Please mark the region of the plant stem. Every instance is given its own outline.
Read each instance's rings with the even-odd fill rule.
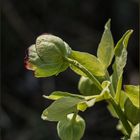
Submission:
[[[115,96],[115,92],[111,81],[110,78],[108,71],[106,71],[106,75],[105,75],[107,80],[111,82],[110,86],[109,87],[111,93],[113,97]]]
[[[77,114],[78,114],[78,110],[75,112],[74,112],[73,116],[71,121],[73,122],[71,123],[75,122]]]
[[[116,112],[123,125],[123,126],[128,134],[130,137],[130,135],[132,131],[132,129],[129,123],[128,122],[126,117],[122,111],[120,107],[115,101],[113,98],[110,98],[109,101],[112,105]]]
[[[112,95],[114,96],[109,99],[109,101],[112,105],[116,112],[119,117],[119,118],[121,121],[123,125],[123,126],[128,134],[130,137],[130,135],[132,131],[132,129],[128,122],[126,117],[121,109],[119,104],[117,104],[117,103],[114,98],[112,98],[115,97],[115,93],[112,83],[111,83],[110,87],[110,91]],[[111,81],[110,78],[108,71],[106,71],[106,76],[107,80]]]
[[[93,75],[90,71],[89,71],[82,65],[77,61],[70,58],[65,58],[69,63],[73,65],[79,69],[87,75],[89,79],[91,79],[93,82],[99,89],[100,90],[102,91],[102,87],[100,83]]]
[[[128,122],[126,117],[120,107],[113,98],[115,96],[115,92],[112,83],[110,86],[110,91],[113,96],[113,97],[110,98],[109,101],[112,105],[116,112],[119,117],[119,118],[121,121],[125,129],[129,136],[130,136],[130,135],[132,131],[132,129]],[[102,87],[99,81],[93,76],[91,72],[88,71],[85,67],[75,60],[74,60],[70,58],[65,58],[68,62],[76,67],[86,74],[89,78],[90,79],[91,79],[96,86],[102,91]],[[107,80],[111,81],[109,75],[108,71],[107,70],[106,75]],[[75,113],[73,117],[75,118]]]

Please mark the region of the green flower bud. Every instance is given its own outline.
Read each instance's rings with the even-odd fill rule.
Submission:
[[[60,140],[80,140],[82,137],[84,133],[85,129],[85,122],[83,118],[81,118],[78,114],[75,119],[74,121],[73,116],[74,114],[73,113],[66,116],[68,117],[64,120],[58,122],[57,127],[58,136],[62,139]]]
[[[84,96],[96,95],[100,93],[100,91],[93,83],[89,78],[82,76],[80,79],[79,83],[78,88],[81,94],[86,95]]]
[[[48,77],[54,75],[56,75],[63,71],[67,68],[69,64],[65,61],[65,57],[68,57],[71,53],[71,49],[68,45],[68,44],[58,37],[51,35],[44,34],[44,35],[39,36],[36,41],[36,44],[33,45],[29,47],[28,52],[28,57],[26,61],[26,68],[31,70],[35,71],[35,76],[38,77]]]

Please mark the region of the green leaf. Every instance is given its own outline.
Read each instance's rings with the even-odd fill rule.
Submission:
[[[84,101],[82,100],[77,98],[69,97],[63,97],[65,98],[61,98],[55,101],[47,108],[43,111],[42,116],[41,116],[43,120],[55,121],[59,121],[63,119],[68,115],[66,114],[69,114],[76,111],[77,109],[77,105],[78,103]]]
[[[138,108],[140,108],[140,87],[138,84],[137,86],[131,85],[125,85],[125,91],[128,97],[134,105]]]
[[[72,51],[71,56],[71,58],[77,61],[82,65],[90,72],[94,75],[97,76],[104,76],[105,74],[105,70],[104,66],[95,56],[88,53],[76,51]],[[73,65],[70,65],[70,68],[78,74],[84,76],[86,76],[83,72]]]
[[[72,94],[68,92],[56,91],[52,92],[49,96],[43,95],[43,97],[47,99],[55,100],[65,97],[73,97],[81,99],[85,99],[85,97],[81,95],[76,94]]]
[[[124,110],[124,105],[126,101],[127,97],[126,93],[122,90],[121,91],[120,96],[120,100],[119,104],[122,110]]]
[[[116,92],[117,85],[120,84],[119,80],[123,73],[123,70],[126,64],[127,58],[127,49],[126,51],[127,47],[128,41],[133,31],[134,30],[128,30],[122,37],[118,42],[116,46],[115,47],[115,51],[114,49],[115,55],[115,61],[113,65],[113,73],[112,78],[113,86]]]
[[[97,55],[99,59],[104,65],[106,68],[111,64],[113,56],[114,56],[114,43],[111,31],[110,30],[110,20],[111,22],[110,18],[105,25],[105,29],[103,34],[98,48]]]
[[[137,125],[135,124],[140,123],[140,108],[135,107],[129,99],[130,98],[128,98],[125,103],[124,108],[124,112],[128,120],[134,125]]]
[[[82,76],[79,81],[78,88],[81,94],[87,96],[93,95],[97,95],[101,92],[100,91],[97,87],[92,81],[93,80],[91,80],[87,77]]]
[[[130,140],[140,140],[140,123],[138,124],[134,127],[130,137]]]

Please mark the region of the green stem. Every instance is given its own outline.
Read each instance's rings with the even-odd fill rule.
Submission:
[[[115,96],[115,92],[111,81],[110,78],[108,71],[106,71],[106,75],[105,75],[107,80],[111,82],[110,86],[109,87],[111,93],[113,97]]]
[[[132,129],[129,123],[128,122],[126,117],[122,111],[120,107],[115,101],[113,98],[110,98],[109,101],[112,105],[116,112],[123,125],[123,126],[128,134],[130,137],[130,135],[132,131]]]
[[[132,129],[129,123],[128,122],[126,117],[121,109],[119,103],[118,105],[114,98],[112,98],[115,97],[115,92],[111,81],[110,78],[108,71],[106,71],[106,75],[107,81],[108,79],[111,83],[110,88],[109,86],[111,94],[114,96],[109,99],[109,101],[112,105],[116,112],[123,125],[123,126],[128,134],[130,137],[130,135],[132,131]]]
[[[102,87],[99,81],[93,76],[91,72],[90,72],[82,65],[77,61],[70,58],[65,58],[68,62],[76,67],[86,74],[89,78],[89,80],[90,78],[93,82],[99,89],[100,90],[102,91]]]
[[[130,135],[132,131],[132,129],[128,122],[126,117],[120,107],[113,98],[115,96],[115,92],[113,87],[111,83],[110,90],[110,91],[113,96],[113,97],[110,98],[109,101],[112,105],[116,112],[119,117],[119,118],[121,121],[125,129],[129,136],[130,136]],[[102,87],[99,81],[93,76],[91,72],[88,71],[85,67],[75,60],[68,58],[65,59],[68,61],[68,62],[76,67],[86,74],[100,90],[102,90]],[[111,81],[109,75],[108,71],[107,70],[106,76],[107,80]],[[75,118],[77,114],[72,117]]]
[[[77,114],[78,114],[78,110],[75,112],[74,112],[73,116],[71,121],[73,122],[71,123],[75,122]]]

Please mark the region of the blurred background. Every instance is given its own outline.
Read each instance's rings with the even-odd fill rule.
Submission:
[[[74,93],[80,93],[77,89],[77,84],[80,77],[78,76],[69,69],[56,77],[44,78],[38,79],[34,77],[32,72],[25,69],[24,64],[24,58],[28,47],[35,42],[36,37],[44,33],[50,33],[58,36],[62,38],[75,50],[85,51],[90,53],[95,54],[103,32],[105,23],[110,17],[112,21],[112,35],[113,33],[115,43],[119,40],[126,30],[130,29],[134,29],[134,32],[130,40],[128,48],[128,61],[124,75],[124,84],[139,84],[139,40],[138,36],[139,26],[139,9],[138,0],[105,0],[107,1],[99,0],[3,0],[2,4],[1,25],[1,42],[2,46],[1,51],[1,58],[2,64],[1,75],[2,79],[1,88],[2,95],[1,96],[0,121],[1,131],[1,140],[59,140],[56,130],[56,123],[52,123],[44,121],[40,118],[42,112],[51,102],[42,98],[42,94],[49,95],[52,91],[57,90],[68,91]],[[122,135],[119,131],[116,130],[117,120],[111,117],[111,116],[106,108],[106,103],[102,102],[103,103],[98,103],[92,108],[81,114],[86,121],[86,131],[83,140],[119,140]]]

